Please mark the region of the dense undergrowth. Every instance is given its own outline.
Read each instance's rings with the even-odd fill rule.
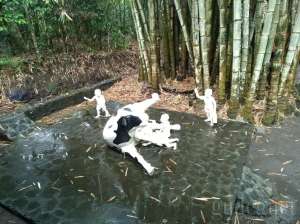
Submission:
[[[3,99],[7,97],[12,90],[19,89],[23,89],[30,92],[35,97],[45,97],[51,95],[57,95],[70,90],[78,88],[115,76],[122,76],[136,71],[137,61],[137,56],[135,51],[131,49],[127,50],[116,50],[109,53],[101,51],[97,52],[77,52],[61,53],[45,55],[39,60],[35,57],[30,55],[26,55],[15,57],[0,57],[0,94]]]

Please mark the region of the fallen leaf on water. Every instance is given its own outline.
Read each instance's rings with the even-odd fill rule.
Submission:
[[[29,188],[33,186],[34,185],[31,185],[24,187],[16,191],[22,191]]]
[[[159,203],[160,203],[162,202],[158,199],[152,196],[150,196],[151,199]]]
[[[167,165],[166,167],[167,171],[163,171],[166,172],[172,172],[173,174],[173,172]]]
[[[90,193],[91,197],[94,197],[92,198],[96,199],[96,195],[95,197],[94,193]]]
[[[275,155],[271,153],[269,154],[265,154],[265,156],[271,156]]]
[[[266,220],[257,218],[252,219],[252,218],[249,220],[255,221],[259,221],[264,222]]]
[[[58,188],[53,186],[53,187],[50,188],[54,190],[61,192],[59,191],[62,191]]]
[[[200,210],[202,219],[204,224],[205,222],[206,224],[206,220],[204,214],[202,210]]]
[[[179,199],[177,197],[170,202],[173,203],[177,201]]]
[[[286,165],[292,163],[294,161],[292,160],[288,160],[290,161],[286,161],[282,163],[282,165]]]
[[[138,219],[138,217],[136,216],[130,215],[126,215],[127,217],[132,218]]]
[[[281,176],[285,177],[288,175],[285,174],[272,172],[268,172],[270,173],[266,173],[271,176]]]
[[[193,199],[201,201],[208,201],[209,198],[204,197],[200,198],[196,198],[194,197]]]
[[[184,192],[190,188],[192,186],[190,184],[181,191]]]
[[[168,160],[173,163],[174,165],[178,165],[177,164],[174,160],[170,159]]]
[[[193,199],[202,201],[215,200],[220,200],[220,198],[216,197],[192,197]]]
[[[254,206],[259,205],[261,205],[263,203],[259,201],[255,201],[253,204]]]
[[[117,196],[113,196],[106,201],[109,202],[113,201],[116,197]]]
[[[278,201],[271,199],[269,199],[272,203],[280,206],[283,207],[287,208],[288,206],[288,201]]]

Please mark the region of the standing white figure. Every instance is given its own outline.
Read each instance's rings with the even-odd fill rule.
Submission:
[[[95,95],[91,98],[84,97],[85,100],[90,101],[88,102],[96,101],[96,108],[97,114],[95,118],[99,118],[101,115],[101,111],[102,109],[105,113],[106,118],[107,117],[111,116],[110,115],[106,107],[106,103],[105,98],[100,89],[95,89],[94,94]]]
[[[205,90],[205,94],[204,96],[200,96],[198,90],[195,88],[194,90],[197,98],[203,100],[204,100],[205,107],[204,105],[204,111],[206,112],[207,118],[205,121],[210,122],[211,127],[212,126],[217,123],[217,117],[216,106],[216,102],[213,96],[212,95],[212,89],[207,89]]]

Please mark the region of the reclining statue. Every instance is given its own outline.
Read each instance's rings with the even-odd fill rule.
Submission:
[[[123,153],[127,153],[133,158],[137,159],[138,163],[140,163],[149,175],[153,175],[155,168],[151,164],[146,161],[143,157],[137,150],[135,146],[141,141],[147,141],[145,142],[156,144],[160,146],[164,145],[168,147],[177,148],[174,144],[179,139],[168,139],[170,136],[170,131],[172,127],[168,122],[168,116],[164,115],[161,124],[157,124],[157,123],[150,120],[148,115],[145,111],[154,104],[159,101],[159,96],[157,93],[153,93],[152,98],[136,103],[127,105],[123,107],[118,110],[116,115],[110,117],[103,129],[103,137],[107,144],[112,147],[116,147],[118,149]],[[173,129],[178,129],[178,125],[173,127]]]

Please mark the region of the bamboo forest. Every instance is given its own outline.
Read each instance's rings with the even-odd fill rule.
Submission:
[[[29,0],[0,0],[0,224],[162,224],[300,224],[300,0]]]

